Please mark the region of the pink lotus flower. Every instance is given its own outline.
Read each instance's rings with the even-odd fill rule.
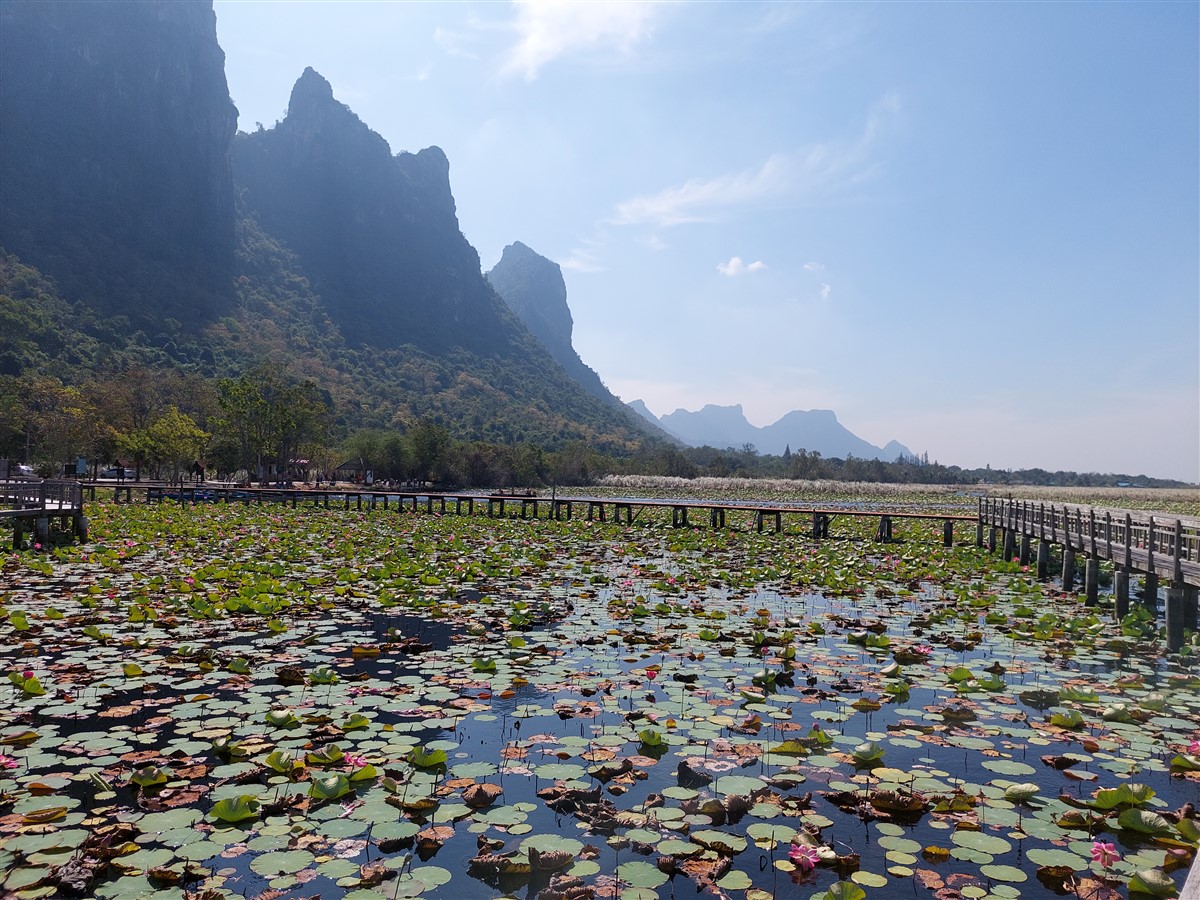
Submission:
[[[806,874],[814,869],[820,858],[818,851],[809,845],[792,843],[788,855],[790,860],[797,865],[801,872]]]
[[[19,766],[19,762],[16,758],[6,755],[0,754],[0,769],[14,769]]]
[[[343,758],[344,763],[348,768],[355,769],[361,768],[368,764],[368,762],[365,756],[346,753]]]
[[[1200,739],[1194,739],[1188,744],[1187,753],[1191,755],[1200,755]]]
[[[645,675],[647,679],[652,681],[658,676],[658,670],[650,668],[645,670]]]
[[[1093,861],[1099,863],[1102,867],[1107,868],[1116,862],[1120,860],[1121,856],[1113,843],[1107,843],[1099,841],[1095,841],[1092,846],[1091,855]]]
[[[914,647],[912,651],[922,656],[928,656],[932,654],[933,648],[929,645],[923,644]]]
[[[27,669],[22,672],[22,679],[27,680],[34,678],[35,674],[32,669]]]

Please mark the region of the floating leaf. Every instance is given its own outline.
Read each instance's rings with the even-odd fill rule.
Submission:
[[[251,795],[240,795],[235,798],[226,798],[215,803],[208,817],[217,821],[229,824],[235,824],[257,818],[261,807],[260,801]]]
[[[418,768],[431,768],[445,764],[448,759],[446,751],[441,749],[430,750],[424,747],[415,747],[407,754],[406,758],[410,764]]]
[[[1166,836],[1174,833],[1174,829],[1168,821],[1157,813],[1136,809],[1126,809],[1118,817],[1117,822],[1123,828],[1140,833],[1155,836]]]
[[[652,864],[642,861],[633,861],[619,864],[616,869],[615,875],[618,880],[634,888],[654,889],[666,883],[668,876]]]
[[[866,892],[859,886],[851,882],[843,881],[839,881],[830,886],[823,895],[820,895],[823,900],[865,900],[866,896]]]
[[[338,799],[351,791],[350,781],[344,773],[331,773],[313,779],[308,792],[309,797],[319,800],[327,800]]]

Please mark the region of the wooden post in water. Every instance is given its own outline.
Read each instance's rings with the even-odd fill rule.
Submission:
[[[880,542],[890,542],[892,539],[892,521],[890,516],[881,516],[877,531],[876,540]]]
[[[1010,526],[1004,529],[1003,550],[1004,562],[1010,562],[1016,554],[1015,545],[1015,532]]]
[[[953,547],[953,527],[953,520],[945,520],[943,527],[943,543],[944,547],[949,548]]]
[[[1129,614],[1129,572],[1127,568],[1118,565],[1114,574],[1115,617],[1118,622]]]
[[[1099,560],[1095,555],[1088,555],[1085,566],[1085,605],[1092,608],[1098,604]]]
[[[1075,552],[1070,543],[1069,532],[1066,536],[1068,542],[1064,544],[1063,554],[1062,577],[1062,590],[1066,592],[1074,591],[1075,562]]]
[[[1023,531],[1021,538],[1019,556],[1019,561],[1022,566],[1028,566],[1031,558],[1031,538],[1027,531]]]
[[[1050,543],[1043,538],[1039,542],[1037,550],[1036,566],[1037,568],[1037,580],[1044,581],[1048,579],[1049,562],[1050,552]]]
[[[1157,573],[1149,572],[1144,575],[1143,584],[1142,604],[1153,612],[1157,611],[1158,600],[1159,580]]]
[[[995,553],[997,542],[997,528],[994,524],[989,527],[989,534],[987,546],[989,553]]]
[[[976,524],[976,546],[982,548],[984,544],[983,538],[984,518],[984,499],[980,498],[979,502],[977,523]]]
[[[1167,651],[1176,651],[1182,647],[1185,628],[1185,608],[1186,602],[1184,585],[1180,582],[1173,582],[1167,591],[1164,618],[1165,616]]]
[[[1200,601],[1200,588],[1185,584],[1183,586],[1184,598],[1183,611],[1184,627],[1195,631],[1200,623]]]

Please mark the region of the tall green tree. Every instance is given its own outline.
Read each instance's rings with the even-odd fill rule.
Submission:
[[[313,451],[325,440],[330,409],[312,381],[290,382],[266,367],[261,367],[236,379],[222,379],[217,386],[220,412],[216,425],[235,446],[238,465],[265,480],[272,463],[280,473],[286,470],[290,460],[304,455],[305,450]]]

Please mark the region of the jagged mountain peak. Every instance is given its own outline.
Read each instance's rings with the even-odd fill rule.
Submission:
[[[348,112],[348,107],[335,100],[331,83],[311,67],[306,67],[294,85],[290,96],[287,114],[289,118],[301,118],[333,104]]]
[[[567,300],[567,290],[560,266],[519,241],[515,241],[504,248],[501,259],[485,276],[496,292],[566,372],[589,393],[611,406],[624,410],[624,405],[607,388],[596,373],[581,360],[572,343],[573,319]]]

